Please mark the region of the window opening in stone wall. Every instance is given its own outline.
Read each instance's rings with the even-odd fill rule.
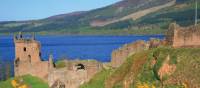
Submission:
[[[31,55],[28,55],[28,59],[31,64]]]
[[[85,70],[85,66],[82,64],[78,64],[74,66],[78,67],[77,68],[77,70]]]
[[[23,48],[24,52],[26,52],[26,47]]]
[[[18,57],[15,61],[15,67],[18,67],[20,59]]]

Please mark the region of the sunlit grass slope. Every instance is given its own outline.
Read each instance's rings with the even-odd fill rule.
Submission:
[[[41,79],[30,75],[25,75],[25,76],[13,78],[9,79],[5,81],[0,82],[0,88],[15,88],[13,86],[16,84],[20,84],[20,86],[25,85],[27,86],[27,88],[30,88],[28,87],[32,88],[49,88],[47,83],[45,82]],[[17,81],[22,80],[23,80],[23,83],[18,83],[20,82],[14,83],[13,84],[13,80],[19,80]]]
[[[105,70],[96,75],[93,79],[89,82],[83,85],[81,88],[105,88],[106,85],[107,87],[108,88],[123,88],[123,87],[125,83],[130,83],[127,85],[131,88],[140,88],[140,87],[144,88],[144,86],[149,86],[147,87],[152,88],[154,87],[159,88],[163,86],[165,88],[183,88],[185,87],[190,88],[199,87],[200,79],[200,68],[199,70],[200,64],[200,48],[197,49],[193,48],[181,48],[177,49],[166,47],[159,47],[161,48],[157,48],[146,51],[140,52],[128,58],[127,59],[125,63],[120,67],[112,71],[109,69],[110,70]],[[170,65],[174,65],[176,66],[176,70],[170,75],[165,75],[163,79],[161,80],[158,75],[159,68],[160,69],[163,65],[165,60],[168,54],[170,58],[169,63]],[[152,62],[157,56],[157,60],[155,64],[153,66]],[[98,79],[102,79],[99,82]],[[107,72],[106,74],[104,73]]]

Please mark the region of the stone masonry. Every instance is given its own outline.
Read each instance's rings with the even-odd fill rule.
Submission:
[[[136,42],[125,45],[122,47],[118,49],[113,51],[112,54],[112,58],[111,63],[113,68],[114,67],[115,68],[121,66],[119,65],[123,64],[127,57],[128,57],[136,53],[137,52],[144,50],[149,48],[149,46],[145,41],[139,40],[140,41],[136,41]]]
[[[200,45],[200,25],[195,26],[193,25],[194,26],[185,27],[181,27],[177,24],[176,23],[172,23],[169,27],[169,29],[167,33],[166,39],[167,43],[175,48],[182,47],[199,47]]]
[[[56,88],[53,86],[57,86],[56,82],[63,82],[61,83],[65,84],[66,88],[77,88],[82,84],[89,81],[97,72],[101,71],[102,65],[102,64],[96,61],[91,61],[87,60],[89,61],[73,60],[64,60],[64,61],[67,65],[67,66],[63,68],[57,69],[54,67],[52,65],[49,71],[48,82],[51,87],[52,85],[52,88]]]
[[[53,61],[53,56],[52,58],[51,54],[48,61],[42,61],[41,58],[41,53],[40,49],[41,47],[40,42],[36,41],[33,35],[32,38],[28,38],[24,37],[21,33],[19,35],[15,36],[14,35],[15,51],[15,59],[14,64],[15,76],[20,76],[29,74],[40,78],[47,82],[51,88],[77,88],[82,84],[89,81],[97,72],[101,71],[102,67],[102,65],[100,62],[88,60],[65,60],[66,64],[66,67],[60,68],[56,68]]]
[[[23,38],[23,37],[20,33],[19,35],[14,37],[15,49],[15,64],[14,62],[15,66],[14,68],[15,70],[15,76],[21,76],[26,74],[30,74],[34,76],[41,77],[39,78],[46,79],[48,76],[48,61],[42,61],[40,60],[41,54],[40,50],[41,46],[39,42],[34,39],[34,37],[30,38]]]

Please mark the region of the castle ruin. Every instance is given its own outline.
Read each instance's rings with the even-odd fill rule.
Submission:
[[[177,24],[176,23],[172,23],[169,27],[169,29],[166,35],[166,40],[168,44],[169,45],[175,48],[184,47],[200,47],[200,25],[195,25],[197,26],[193,25],[188,27],[181,27]]]
[[[56,68],[53,61],[53,56],[50,55],[49,60],[47,61],[42,61],[41,58],[41,53],[40,49],[41,47],[40,42],[36,41],[34,37],[34,36],[30,38],[24,38],[21,33],[17,36],[14,36],[15,50],[15,59],[14,64],[15,76],[20,76],[28,74],[41,78],[48,83],[51,88],[55,88],[59,87],[66,88],[77,88],[82,84],[89,81],[92,77],[102,69],[102,63],[96,61],[82,60],[66,60],[64,61],[66,65],[65,67],[61,68]],[[134,54],[143,50],[156,47],[167,44],[175,48],[184,47],[199,47],[200,45],[200,25],[185,27],[181,27],[175,23],[174,23],[169,26],[169,31],[167,32],[166,39],[161,41],[153,40],[147,41],[149,42],[142,41],[138,41],[133,43],[127,44],[120,48],[112,52],[112,56],[111,63],[112,67],[116,68],[123,64],[127,57],[128,57]]]
[[[34,76],[41,77],[39,78],[46,79],[48,76],[48,68],[49,62],[47,61],[41,61],[41,50],[40,52],[41,47],[40,43],[34,39],[34,35],[32,38],[23,38],[22,34],[17,35],[19,36],[14,36],[15,50],[15,66],[14,68],[15,72],[15,76],[21,76],[26,74],[30,74]]]
[[[96,61],[92,61],[86,60],[87,61],[75,60],[65,60],[66,67],[60,68],[56,68],[53,61],[53,57],[51,54],[48,61],[42,61],[41,58],[41,46],[40,42],[36,41],[34,35],[30,38],[28,38],[24,37],[21,33],[19,35],[15,36],[14,35],[15,51],[15,57],[14,66],[15,76],[20,76],[29,74],[40,78],[47,82],[51,88],[77,88],[82,84],[88,81],[98,72],[101,71],[102,65],[101,63]]]
[[[180,27],[178,24],[174,23],[170,24],[170,25],[165,38],[164,40],[155,39],[151,39],[147,42],[141,41],[137,41],[133,43],[127,44],[118,49],[113,51],[112,53],[112,57],[111,61],[112,67],[116,68],[117,67],[121,66],[121,63],[122,65],[128,56],[129,58],[129,56],[146,49],[159,47],[160,46],[164,46],[168,45],[174,47],[174,48],[187,47],[200,47],[200,25],[194,25],[187,27]]]

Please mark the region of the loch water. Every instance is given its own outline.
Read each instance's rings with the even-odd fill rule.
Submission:
[[[103,62],[109,62],[111,58],[111,55],[112,51],[118,48],[124,46],[122,45],[126,44],[139,40],[144,40],[146,41],[150,39],[151,38],[157,38],[161,39],[165,36],[161,35],[148,35],[140,36],[136,35],[128,36],[73,36],[59,35],[55,36],[51,35],[45,36],[37,35],[36,38],[41,44],[42,59],[45,60],[47,60],[50,54],[52,54],[55,60],[66,58],[71,59],[94,59]],[[15,53],[14,46],[13,36],[0,36],[0,61],[13,61],[15,57]]]
[[[136,35],[128,36],[73,36],[59,35],[55,36],[51,35],[47,36],[41,36],[37,35],[36,38],[41,44],[42,59],[45,60],[47,60],[50,54],[52,54],[55,60],[66,58],[71,59],[94,59],[103,62],[109,62],[111,58],[111,55],[112,51],[118,48],[124,46],[122,45],[126,44],[139,40],[144,40],[146,41],[150,39],[151,38],[157,38],[161,39],[165,36],[161,35],[148,35],[140,36]],[[0,36],[0,60],[3,61],[13,61],[15,57],[15,52],[14,47],[13,36]]]
[[[36,38],[41,44],[42,61],[43,60],[47,60],[50,54],[52,54],[53,55],[54,61],[61,59],[93,59],[97,60],[101,62],[109,62],[111,59],[111,55],[112,51],[121,47],[125,44],[126,44],[137,41],[138,40],[143,40],[147,41],[151,38],[157,38],[162,39],[165,37],[162,35],[148,35],[140,36],[136,35],[126,36],[78,36],[54,35],[37,35]],[[9,71],[11,78],[14,74],[13,62],[15,57],[15,53],[13,37],[12,35],[8,36],[2,36],[1,34],[0,39],[0,80],[5,79],[6,75],[6,72]],[[6,68],[10,68],[9,70]]]

